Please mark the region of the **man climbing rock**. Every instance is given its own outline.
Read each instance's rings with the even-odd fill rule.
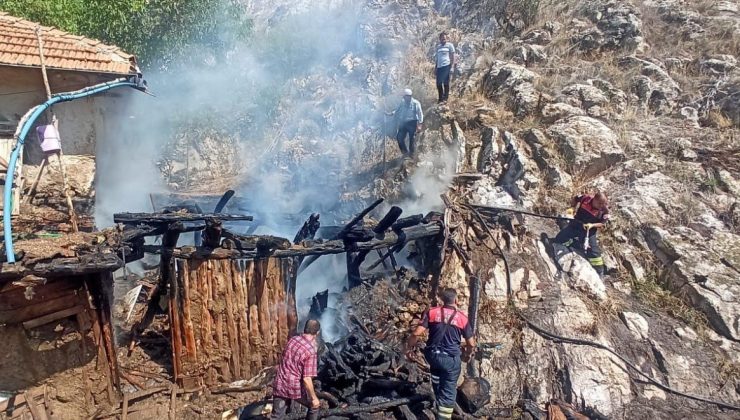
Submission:
[[[435,54],[435,68],[436,84],[438,92],[438,103],[446,102],[449,96],[450,82],[451,73],[453,72],[456,65],[455,49],[452,43],[448,41],[448,36],[446,32],[442,32],[439,36],[439,43],[437,46]]]
[[[415,152],[415,136],[417,131],[421,129],[421,125],[423,122],[423,113],[421,105],[419,101],[413,98],[413,94],[412,90],[407,88],[404,91],[403,99],[395,111],[386,114],[389,115],[395,115],[395,121],[398,128],[396,138],[401,152],[407,157],[413,157]],[[406,146],[405,140],[408,135],[408,147]]]
[[[429,336],[423,353],[430,366],[432,385],[436,400],[436,419],[451,419],[457,395],[457,381],[461,372],[461,357],[468,358],[472,353],[476,345],[471,326],[466,315],[456,309],[457,301],[457,292],[449,287],[441,292],[440,297],[443,305],[430,308],[424,315],[421,322],[412,333],[406,344],[406,354],[408,358],[414,359],[414,350],[419,338],[428,330]],[[461,339],[464,339],[464,353],[461,347]]]
[[[271,418],[276,419],[286,418],[288,404],[294,401],[308,407],[307,419],[317,419],[320,404],[313,386],[313,377],[317,377],[317,357],[316,338],[320,330],[319,320],[311,319],[305,323],[303,334],[293,337],[288,341],[277,370],[273,388],[273,410]]]
[[[592,196],[587,194],[574,197],[572,201],[574,220],[561,230],[554,241],[568,247],[582,247],[587,259],[600,276],[604,276],[605,268],[597,238],[598,230],[604,228],[609,220],[608,200],[606,194],[599,192]]]

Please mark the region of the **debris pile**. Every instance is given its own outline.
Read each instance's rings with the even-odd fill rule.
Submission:
[[[405,358],[398,347],[392,348],[373,338],[358,328],[346,337],[333,344],[327,343],[326,349],[321,358],[319,375],[320,389],[324,397],[334,405],[348,404],[347,409],[363,404],[373,404],[386,403],[385,407],[389,408],[395,406],[397,411],[419,413],[429,406],[429,402],[432,398],[429,377],[418,364]]]

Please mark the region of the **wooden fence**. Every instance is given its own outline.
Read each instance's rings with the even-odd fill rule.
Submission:
[[[174,376],[181,387],[209,386],[252,377],[265,367],[278,363],[281,352],[291,333],[295,331],[297,322],[295,302],[295,263],[293,258],[271,258],[243,259],[173,258],[170,267],[171,286],[169,290],[169,302]]]

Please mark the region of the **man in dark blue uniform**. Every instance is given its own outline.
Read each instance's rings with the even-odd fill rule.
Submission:
[[[441,292],[440,296],[443,306],[432,307],[425,313],[421,322],[409,338],[406,345],[406,353],[409,358],[414,358],[414,350],[419,338],[428,330],[429,336],[424,351],[424,355],[430,367],[433,390],[436,398],[436,419],[451,419],[456,400],[457,382],[461,372],[461,356],[466,358],[471,355],[476,345],[471,326],[466,315],[456,309],[456,291],[452,289],[446,289]],[[461,348],[461,342],[464,338],[465,345],[464,354]]]
[[[603,276],[605,272],[605,267],[597,237],[598,230],[604,228],[609,220],[608,200],[605,194],[599,192],[592,196],[587,194],[574,197],[572,201],[572,207],[574,207],[574,219],[556,235],[555,241],[567,247],[583,247],[586,258],[599,275]]]

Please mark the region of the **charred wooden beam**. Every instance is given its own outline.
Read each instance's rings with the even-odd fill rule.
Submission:
[[[216,205],[214,210],[214,214],[220,214],[223,209],[224,209],[226,205],[231,199],[234,196],[235,192],[234,190],[227,190],[222,196],[219,201]]]
[[[21,278],[28,275],[34,275],[44,277],[51,277],[71,275],[82,275],[98,273],[108,271],[114,271],[123,266],[123,262],[116,254],[112,253],[106,254],[101,253],[99,254],[90,254],[79,257],[61,258],[54,259],[47,262],[40,262],[30,266],[26,266],[21,264],[0,264],[0,280],[9,279]]]
[[[367,249],[357,252],[347,252],[346,257],[347,262],[348,284],[348,288],[351,289],[358,286],[362,284],[362,278],[360,272],[360,266],[364,261],[368,254],[372,249]],[[353,246],[357,246],[354,243]]]
[[[294,238],[293,243],[297,244],[305,240],[314,238],[316,233],[320,227],[320,215],[317,213],[315,213],[310,215],[309,219],[305,221],[303,225]]]
[[[319,292],[312,298],[309,313],[309,318],[318,319],[327,307],[328,305],[328,289],[323,291]]]
[[[188,222],[203,221],[209,219],[217,219],[223,221],[249,221],[253,220],[253,216],[244,215],[212,214],[204,214],[182,213],[120,213],[114,214],[114,223],[153,225],[168,224],[176,222]]]
[[[364,219],[364,217],[381,204],[385,200],[381,198],[377,200],[368,207],[366,208],[356,216],[339,231],[332,239],[333,240],[341,239],[360,222]],[[299,268],[297,274],[299,275],[314,262],[318,259],[321,254],[315,254],[310,257],[303,262]]]
[[[413,215],[408,217],[400,218],[391,226],[391,230],[396,231],[401,230],[409,227],[421,224],[425,217],[421,214],[416,214],[418,215]]]
[[[153,291],[144,316],[132,329],[135,335],[140,335],[149,324],[151,323],[159,309],[159,303],[160,299],[167,291],[167,286],[171,279],[171,274],[170,265],[172,257],[170,253],[163,253],[160,262],[160,274],[159,281],[155,286]],[[176,222],[169,225],[167,232],[163,235],[162,242],[162,247],[169,250],[173,249],[176,245],[183,227],[182,222]]]
[[[220,259],[237,258],[254,259],[259,256],[256,250],[237,250],[219,248],[215,249],[208,249],[200,247],[185,247],[169,250],[165,247],[161,246],[146,245],[144,248],[146,252],[157,254],[169,253],[178,258],[206,258]],[[346,244],[340,240],[333,240],[319,243],[317,242],[305,247],[297,246],[286,249],[276,249],[270,255],[279,258],[338,254],[347,252]],[[401,231],[408,241],[435,236],[441,232],[442,228],[440,223],[435,222],[412,227]],[[399,237],[396,233],[390,232],[382,239],[375,239],[365,242],[357,243],[355,251],[370,250],[384,248],[395,244]]]
[[[215,248],[219,247],[223,230],[223,225],[221,221],[217,220],[206,220],[206,227],[202,235],[202,240],[203,246],[210,248]]]
[[[373,232],[377,234],[381,234],[391,227],[399,218],[403,211],[400,207],[393,206],[373,229]]]
[[[231,241],[234,245],[234,249],[241,250],[259,250],[259,255],[266,255],[277,249],[288,249],[291,247],[291,243],[285,238],[269,235],[242,235],[236,234],[228,230],[224,229],[222,233],[223,237]]]
[[[344,227],[335,237],[336,240],[343,237],[345,233],[351,229],[356,225],[363,220],[366,215],[368,214],[378,206],[385,200],[381,198],[377,200],[352,219],[349,223],[347,223]]]

